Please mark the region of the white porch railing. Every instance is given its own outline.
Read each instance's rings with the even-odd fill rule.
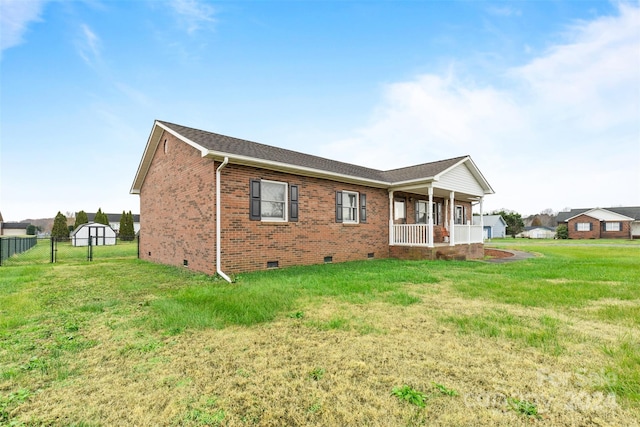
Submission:
[[[394,224],[392,228],[392,236],[391,241],[393,245],[420,246],[429,246],[429,227],[425,224]]]
[[[454,244],[462,244],[479,243],[483,243],[483,227],[480,225],[454,225]]]
[[[391,244],[401,246],[428,246],[433,243],[433,238],[429,232],[429,226],[425,224],[393,224],[391,228]],[[478,225],[455,225],[453,231],[452,244],[460,244],[483,243],[483,233],[482,226]]]

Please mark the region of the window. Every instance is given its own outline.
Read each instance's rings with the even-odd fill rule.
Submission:
[[[456,207],[455,205],[455,224],[464,224],[464,211],[463,206],[461,206],[457,205]]]
[[[604,230],[607,231],[621,231],[621,223],[619,222],[605,222],[605,225]]]
[[[428,202],[424,201],[419,201],[417,202],[416,203],[416,223],[419,224],[426,224],[427,222],[427,217],[428,213],[427,210]]]
[[[343,223],[364,223],[367,221],[366,202],[366,194],[349,191],[337,191],[335,196],[336,204],[336,222]]]
[[[343,222],[352,223],[356,223],[358,220],[358,214],[357,216],[358,208],[358,193],[343,191],[343,204],[342,208],[343,212]]]
[[[416,224],[428,224],[428,213],[427,209],[428,205],[428,201],[421,200],[416,202]],[[441,224],[441,212],[442,204],[433,201],[432,206],[433,224],[437,225]]]
[[[278,182],[266,181],[261,181],[261,220],[275,220],[286,221],[286,204],[287,184]]]
[[[434,225],[438,225],[441,224],[441,211],[442,207],[441,203],[433,202],[432,210],[433,216],[433,221]]]
[[[576,231],[591,231],[591,223],[576,223]]]
[[[405,200],[403,199],[398,199],[394,200],[394,219],[397,220],[406,220],[406,215]]]
[[[293,221],[298,221],[298,185],[292,185],[282,182],[263,180],[250,180],[250,219],[255,220],[276,222]]]

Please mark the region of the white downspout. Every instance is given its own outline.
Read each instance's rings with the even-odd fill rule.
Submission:
[[[221,266],[221,192],[220,188],[221,170],[227,165],[229,160],[226,156],[221,164],[216,170],[216,268],[217,274],[224,278],[227,282],[232,283],[233,281],[222,271]]]

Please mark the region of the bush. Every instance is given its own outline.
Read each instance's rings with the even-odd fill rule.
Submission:
[[[567,225],[563,224],[557,226],[555,239],[568,239],[568,229]]]

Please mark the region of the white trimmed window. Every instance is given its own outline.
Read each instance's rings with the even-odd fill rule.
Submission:
[[[367,222],[366,194],[350,191],[336,191],[335,196],[335,221],[339,223],[350,223],[354,224],[365,223]]]
[[[441,224],[441,211],[442,207],[441,203],[433,202],[432,210],[433,218],[433,225],[437,225]]]
[[[427,213],[428,202],[426,201],[421,200],[416,202],[416,223],[419,224],[427,224],[428,212]]]
[[[605,225],[605,231],[621,231],[621,223],[619,222],[606,222]]]
[[[297,222],[299,214],[298,212],[299,204],[299,186],[283,182],[255,179],[250,180],[249,201],[249,216],[250,220],[270,222]]]
[[[463,206],[457,205],[455,207],[455,224],[461,225],[465,224],[465,210]]]
[[[342,191],[342,218],[344,223],[358,223],[358,193],[354,192],[346,191]]]
[[[280,182],[262,180],[261,185],[261,219],[264,221],[286,221],[287,203],[287,184]]]
[[[576,231],[591,231],[591,223],[576,223]]]
[[[394,219],[397,220],[405,221],[406,219],[406,211],[405,200],[403,199],[397,199],[395,200],[394,201]]]

